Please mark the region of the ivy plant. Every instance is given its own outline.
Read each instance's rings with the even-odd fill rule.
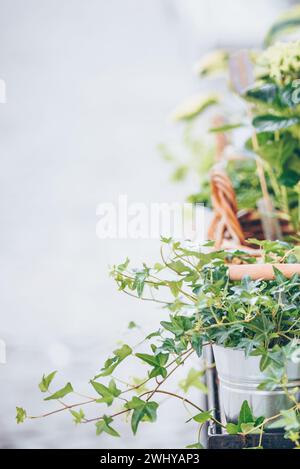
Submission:
[[[151,267],[144,264],[138,269],[131,267],[129,260],[112,267],[111,274],[120,291],[141,300],[157,302],[163,308],[165,317],[144,339],[141,352],[135,347],[123,344],[113,352],[90,380],[91,393],[78,402],[66,403],[69,396],[79,395],[70,382],[58,389],[52,387],[56,379],[56,371],[43,376],[39,386],[41,392],[46,394],[45,401],[57,401],[58,408],[45,413],[41,417],[68,411],[76,424],[95,423],[97,436],[105,433],[113,437],[120,437],[116,418],[123,415],[130,416],[131,430],[135,435],[144,422],[156,422],[162,398],[172,398],[184,404],[189,414],[187,421],[198,425],[199,430],[196,442],[189,446],[200,448],[200,432],[206,422],[215,421],[231,434],[263,433],[265,427],[280,421],[285,427],[288,436],[299,446],[299,405],[296,400],[296,390],[286,390],[286,365],[291,358],[299,360],[300,311],[299,276],[295,275],[288,280],[274,265],[274,281],[252,280],[246,276],[240,281],[232,281],[229,276],[228,263],[252,263],[258,261],[245,252],[237,251],[212,250],[212,242],[201,247],[188,243],[181,243],[170,238],[162,238],[160,260]],[[201,357],[206,346],[214,343],[227,347],[245,350],[245,355],[260,356],[260,367],[266,374],[266,380],[259,387],[271,390],[280,384],[291,400],[291,410],[283,410],[280,414],[267,419],[262,416],[253,416],[248,403],[243,403],[239,420],[225,424],[216,420],[212,410],[203,409],[189,397],[190,389],[194,387],[203,392],[208,391],[202,380],[205,369],[189,368],[175,390],[167,387],[170,377],[194,355]],[[263,259],[269,263],[294,263],[298,261],[299,249],[285,242],[258,241]],[[147,375],[131,383],[119,379],[116,374],[126,360],[134,360],[138,363],[144,363],[147,368]],[[17,407],[17,423],[37,417],[32,416],[21,407]],[[92,403],[95,408],[95,415],[90,415]]]

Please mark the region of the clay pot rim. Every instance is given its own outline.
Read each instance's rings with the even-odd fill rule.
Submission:
[[[229,276],[231,280],[235,281],[242,280],[242,278],[246,276],[250,276],[254,280],[272,280],[275,278],[274,267],[283,273],[287,278],[291,278],[296,273],[300,275],[300,263],[288,264],[272,263],[257,263],[253,264],[228,264],[229,272]]]

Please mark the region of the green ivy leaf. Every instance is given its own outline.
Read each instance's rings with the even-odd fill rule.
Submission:
[[[42,379],[39,385],[39,388],[41,392],[47,392],[49,389],[49,387],[57,372],[58,371],[54,371],[48,375],[47,376],[43,375]]]
[[[253,431],[255,427],[255,423],[254,422],[248,423],[242,423],[240,427],[241,427],[241,432],[243,433],[247,433],[251,432],[252,433],[256,433]],[[259,430],[256,430],[256,432],[258,431],[259,433]]]
[[[164,265],[160,263],[155,263],[153,267],[156,272],[159,272],[165,269],[165,265]]]
[[[130,355],[132,354],[132,350],[128,345],[124,344],[121,348],[118,349],[113,352],[114,356],[106,361],[103,368],[101,369],[101,373],[95,376],[94,380],[100,377],[102,377],[110,375],[121,362]]]
[[[25,409],[24,409],[20,407],[16,407],[16,418],[17,424],[19,424],[24,422],[27,416]]]
[[[81,408],[79,411],[71,410],[70,411],[71,413],[74,418],[74,423],[76,424],[80,424],[85,419],[85,415]]]
[[[152,366],[153,366],[153,370],[150,373],[148,377],[153,378],[157,376],[162,376],[164,379],[167,375],[167,371],[165,367],[167,363],[169,358],[169,354],[158,353],[157,355],[152,355],[140,353],[136,353],[136,357],[140,358],[143,361]]]
[[[103,432],[115,437],[120,437],[120,434],[113,428],[112,428],[110,424],[113,422],[113,419],[104,415],[102,419],[97,422],[96,423],[96,435],[99,435],[103,433]]]
[[[193,324],[193,320],[192,319],[185,316],[181,316],[177,315],[169,318],[172,320],[170,322],[166,321],[161,321],[161,326],[172,333],[177,337],[179,337],[183,335],[186,331],[191,330]]]
[[[167,369],[163,367],[159,366],[158,366],[154,368],[153,368],[149,374],[149,378],[153,378],[158,376],[162,376],[162,378],[166,378],[167,374]]]
[[[183,342],[178,342],[171,338],[168,338],[164,339],[162,344],[160,345],[159,350],[160,351],[164,352],[175,353],[176,355],[180,355],[185,349],[186,351],[186,344]]]
[[[226,425],[226,429],[229,434],[234,435],[238,433],[239,432],[239,428],[238,425],[237,425],[233,423],[229,423]]]
[[[211,411],[204,411],[194,416],[193,419],[195,421],[198,423],[202,424],[210,420],[212,417]]]
[[[123,272],[126,270],[130,262],[129,258],[127,257],[124,263],[118,265],[117,267],[118,271]]]
[[[91,380],[90,382],[97,393],[103,398],[96,401],[100,403],[106,403],[109,407],[113,402],[115,397],[118,397],[121,393],[121,392],[117,387],[114,380],[111,380],[108,387],[96,381]]]
[[[161,236],[160,240],[161,240],[162,243],[169,244],[172,242],[173,238],[171,237],[167,237]]]
[[[187,378],[183,380],[182,379],[179,383],[180,388],[186,393],[191,387],[194,387],[202,391],[203,393],[207,393],[207,387],[201,380],[205,372],[200,370],[201,371],[195,370],[193,367],[188,373]]]
[[[73,392],[73,388],[71,384],[72,383],[67,383],[64,387],[56,392],[50,396],[44,399],[45,401],[52,400],[60,399],[64,397],[68,394],[72,392]]]
[[[138,426],[141,421],[147,421],[152,422],[156,421],[158,404],[153,401],[148,402],[141,399],[135,396],[134,396],[131,401],[125,404],[125,408],[130,409],[128,410],[133,410],[131,422],[131,425],[133,433],[136,434]]]
[[[282,420],[286,431],[293,430],[299,430],[300,428],[300,422],[294,409],[290,409],[288,410],[284,410],[280,412],[282,416]]]
[[[146,266],[145,269],[137,272],[136,271],[135,276],[133,284],[132,289],[136,291],[139,297],[141,297],[143,293],[146,279],[148,278],[149,274],[149,270]]]
[[[202,356],[203,344],[203,338],[199,333],[195,333],[192,335],[191,342],[192,347],[196,352],[197,356],[200,357]]]
[[[263,354],[260,360],[260,371],[264,371],[269,365],[270,363],[270,359],[267,351],[262,351]]]
[[[137,353],[136,356],[147,363],[153,366],[163,366],[167,363],[169,356],[169,354],[164,354],[160,353],[157,355],[152,355],[140,353]]]
[[[287,279],[284,275],[279,269],[274,266],[273,265],[273,269],[275,277],[276,282],[280,285],[286,281]]]
[[[133,391],[137,394],[139,395],[144,393],[148,391],[148,389],[146,385],[146,378],[132,377],[132,386],[134,387]]]
[[[145,339],[148,340],[152,339],[154,337],[160,337],[161,335],[161,330],[160,330],[153,332],[147,335]]]
[[[176,260],[169,263],[168,262],[168,267],[172,270],[176,271],[178,274],[182,274],[191,271],[190,267],[189,267],[180,260]]]
[[[260,425],[265,421],[265,417],[263,416],[259,416],[261,417],[256,418],[255,423],[255,427],[259,426]]]
[[[251,423],[255,421],[252,412],[250,408],[247,400],[245,400],[242,404],[238,420],[238,425],[240,429],[241,427],[242,424]]]
[[[177,298],[179,294],[182,287],[182,281],[168,281],[167,284],[170,289],[171,292],[175,298]]]

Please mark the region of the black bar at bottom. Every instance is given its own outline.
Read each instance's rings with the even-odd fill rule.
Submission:
[[[35,450],[6,450],[6,456],[9,463],[14,463],[15,459],[23,465],[28,462],[31,467],[41,467],[45,461],[49,464],[74,463],[75,465],[82,464],[90,469],[96,467],[106,464],[117,466],[134,468],[138,466],[150,464],[156,465],[161,464],[175,465],[177,464],[192,465],[210,463],[208,464],[216,463],[224,465],[227,462],[232,464],[240,461],[245,462],[268,460],[268,465],[273,457],[276,462],[288,460],[290,465],[292,458],[297,456],[297,451],[291,450],[259,450],[255,451],[243,450],[198,450],[184,449],[180,450],[168,449],[139,449],[135,450],[131,449],[106,450],[102,449],[82,450],[78,449],[68,450],[43,450],[39,449]]]

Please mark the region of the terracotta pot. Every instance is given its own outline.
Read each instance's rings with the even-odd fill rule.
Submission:
[[[280,271],[288,278],[290,278],[295,274],[300,274],[300,264],[255,264],[229,265],[229,276],[231,280],[235,281],[242,280],[242,278],[246,276],[250,276],[254,280],[262,279],[263,280],[274,280],[275,276],[273,267],[275,267]]]

